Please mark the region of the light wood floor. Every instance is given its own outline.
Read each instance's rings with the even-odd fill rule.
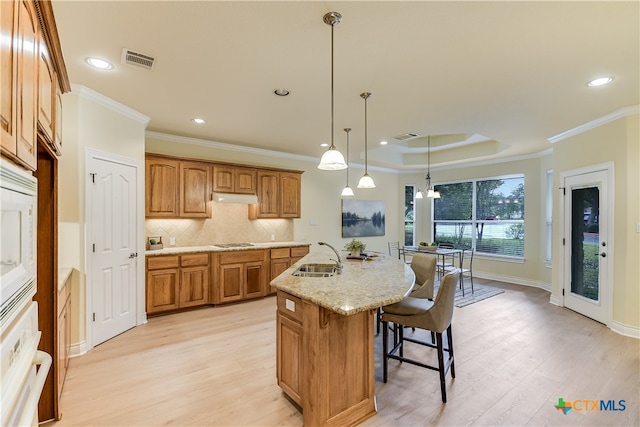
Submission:
[[[376,350],[376,390],[378,414],[364,422],[362,426],[491,425],[546,425],[639,426],[640,341],[618,335],[600,324],[573,312],[550,304],[548,292],[533,288],[504,284],[505,293],[454,311],[453,328],[457,379],[447,376],[448,404],[441,404],[437,372],[390,360],[389,383],[381,384],[380,351]],[[50,426],[205,426],[301,426],[302,416],[277,387],[275,376],[275,299],[271,297],[246,303],[210,308],[150,319],[148,324],[133,329],[97,347],[85,355],[72,359],[61,399],[63,418]],[[567,416],[553,407],[561,396],[565,401],[584,400],[626,400],[626,411],[569,412]]]

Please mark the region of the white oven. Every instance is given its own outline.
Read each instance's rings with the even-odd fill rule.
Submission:
[[[38,329],[38,305],[32,299],[36,292],[36,242],[37,180],[32,175],[0,158],[0,385],[2,398],[0,404],[0,426],[38,425],[37,411],[38,403],[52,360],[51,356],[44,352],[38,350],[41,333]]]
[[[9,323],[35,294],[36,288],[36,259],[35,244],[37,189],[37,180],[33,176],[0,158],[0,325]]]

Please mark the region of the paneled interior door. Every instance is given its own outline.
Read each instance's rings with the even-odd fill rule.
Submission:
[[[136,306],[138,245],[136,241],[137,194],[136,167],[107,159],[92,157],[89,166],[90,176],[88,185],[90,198],[91,231],[89,237],[92,246],[91,267],[91,281],[88,285],[92,287],[92,345],[97,345],[135,326],[136,322]]]

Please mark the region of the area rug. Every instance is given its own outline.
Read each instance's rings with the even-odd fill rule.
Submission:
[[[463,307],[489,298],[504,292],[503,289],[480,284],[474,284],[474,290],[472,294],[470,285],[465,287],[464,297],[461,288],[457,288],[454,301],[455,307]],[[436,293],[439,283],[436,283],[435,288]]]

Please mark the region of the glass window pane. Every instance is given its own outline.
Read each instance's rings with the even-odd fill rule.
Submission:
[[[406,185],[405,188],[405,200],[404,202],[405,206],[404,211],[405,212],[404,219],[404,246],[414,246],[414,197],[415,187],[412,185]]]
[[[524,219],[524,178],[509,178],[507,179],[499,179],[478,181],[476,188],[476,220],[499,220]]]
[[[470,249],[472,246],[472,235],[473,227],[471,222],[437,222],[434,224],[435,232],[435,241],[439,243],[453,243],[457,248],[464,249]]]
[[[481,222],[477,223],[476,228],[477,235],[476,242],[476,251],[480,252],[520,257],[524,256],[524,222],[501,222]]]
[[[467,221],[472,219],[472,190],[473,192],[472,182],[459,183],[439,185],[433,187],[441,193],[441,199],[434,199],[434,220],[465,220]]]

